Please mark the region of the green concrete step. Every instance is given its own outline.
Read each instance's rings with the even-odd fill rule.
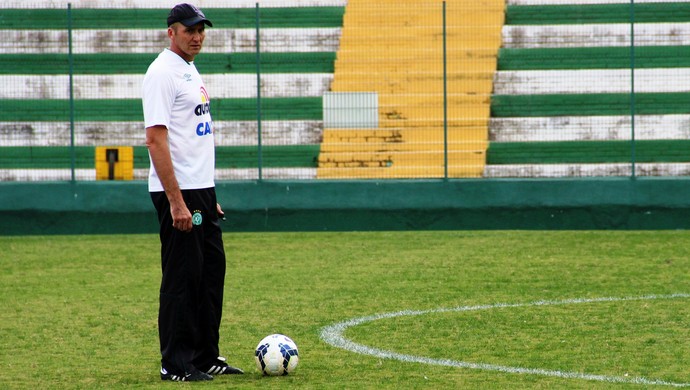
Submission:
[[[630,141],[565,141],[561,142],[491,142],[487,154],[487,164],[493,165],[510,164],[560,164],[567,163],[576,164],[599,163],[619,163],[632,161],[633,149]],[[647,140],[643,141],[636,141],[634,148],[635,161],[641,163],[657,163],[690,162],[690,140]]]
[[[144,74],[148,67],[158,54],[144,53],[125,54],[121,53],[101,53],[97,54],[74,54],[73,59],[73,74],[92,75],[133,74]],[[261,53],[259,65],[262,73],[334,73],[335,52],[313,52],[295,53]],[[69,59],[67,54],[3,54],[0,58],[0,75],[26,74],[57,75],[64,75],[69,74]],[[256,53],[234,53],[230,54],[206,53],[195,58],[195,64],[201,74],[256,74]]]
[[[72,28],[77,29],[165,29],[169,8],[145,9],[127,8],[123,9],[83,8],[71,8]],[[269,28],[341,27],[344,13],[344,7],[268,7],[259,9],[260,27]],[[0,29],[63,29],[68,27],[67,7],[48,9],[3,9],[0,19]],[[256,28],[256,8],[211,8],[203,7],[204,14],[213,22],[215,28]]]
[[[568,48],[504,48],[499,50],[498,65],[498,70],[533,70],[606,69],[643,68],[667,68],[690,67],[690,46],[645,46],[641,47],[635,47],[633,59],[630,47],[590,47]]]
[[[584,4],[580,5],[511,5],[506,8],[505,25],[526,25],[591,24],[614,23],[629,23],[631,19],[631,4]],[[676,3],[642,3],[634,5],[634,19],[636,23],[663,23],[686,22],[690,21],[690,2]]]
[[[67,169],[71,167],[74,153],[75,169],[95,168],[95,147],[77,147],[73,149],[68,146],[62,147],[0,147],[0,169]],[[262,157],[262,167],[269,168],[316,167],[316,160],[319,154],[320,145],[282,145],[278,146],[263,146],[261,151]],[[216,168],[257,168],[259,151],[257,146],[221,146],[216,148]],[[149,167],[148,150],[143,146],[136,146],[134,150],[134,169],[144,169]]]

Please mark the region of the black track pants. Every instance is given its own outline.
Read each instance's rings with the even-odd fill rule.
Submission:
[[[162,272],[159,313],[158,321],[162,364],[169,372],[182,375],[191,372],[193,368],[204,369],[219,357],[219,327],[221,322],[226,260],[216,206],[216,196],[214,188],[195,190],[183,190],[182,194],[189,209],[193,216],[194,226],[189,234],[173,228],[169,202],[164,192],[152,192],[151,197],[158,214],[160,229]]]

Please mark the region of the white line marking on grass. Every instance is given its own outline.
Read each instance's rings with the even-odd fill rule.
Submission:
[[[577,304],[584,303],[617,302],[646,300],[677,299],[690,298],[690,294],[679,293],[667,295],[650,295],[635,297],[580,298],[561,300],[547,300],[514,304],[506,303],[425,310],[407,310],[396,312],[379,314],[352,319],[322,328],[320,338],[330,345],[356,353],[382,358],[399,360],[405,362],[421,363],[435,365],[483,370],[519,374],[529,374],[562,378],[598,381],[612,383],[625,383],[647,385],[659,385],[677,387],[690,387],[690,383],[679,383],[641,377],[610,376],[534,368],[527,368],[458,361],[446,359],[438,359],[402,354],[370,347],[356,343],[345,338],[343,334],[347,328],[378,320],[406,316],[416,316],[435,313],[463,312],[496,309]]]

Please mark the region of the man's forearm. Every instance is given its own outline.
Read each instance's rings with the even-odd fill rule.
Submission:
[[[155,146],[150,146],[149,150],[154,168],[167,196],[172,203],[173,198],[181,197],[181,192],[175,174],[167,145],[157,145]]]
[[[147,129],[147,137],[146,142],[151,158],[152,162],[158,177],[171,205],[179,204],[179,202],[184,203],[177,179],[175,175],[167,139],[167,131],[164,127]]]

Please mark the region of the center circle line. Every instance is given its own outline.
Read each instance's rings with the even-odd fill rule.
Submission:
[[[503,303],[422,310],[404,310],[396,312],[378,314],[355,318],[324,327],[320,333],[320,338],[329,345],[355,353],[387,359],[399,360],[405,362],[472,369],[517,374],[528,374],[571,379],[578,379],[614,383],[623,383],[647,385],[656,385],[676,387],[690,387],[690,383],[681,383],[641,377],[613,376],[533,368],[515,367],[482,363],[477,363],[424,357],[397,353],[360,344],[347,339],[343,334],[348,328],[379,320],[407,316],[416,316],[439,313],[479,311],[506,308],[533,307],[593,303],[638,301],[645,300],[680,299],[690,298],[690,294],[683,293],[660,295],[654,294],[650,295],[625,297],[580,298],[558,300],[543,300],[526,303]]]

